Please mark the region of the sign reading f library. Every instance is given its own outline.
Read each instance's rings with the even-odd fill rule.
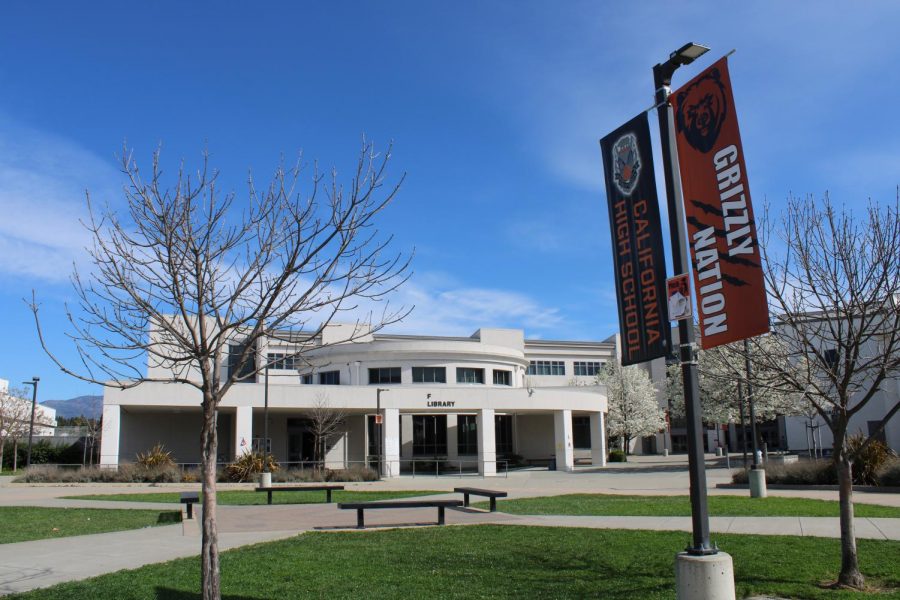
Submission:
[[[622,365],[636,364],[668,355],[670,345],[670,338],[666,304],[666,275],[648,121],[646,113],[641,114],[605,137],[600,142],[606,179],[606,188],[611,227],[620,330],[622,341]]]
[[[764,281],[747,176],[726,58],[722,58],[671,96],[676,123],[676,137],[697,298],[702,346],[706,349],[769,332],[769,318]]]

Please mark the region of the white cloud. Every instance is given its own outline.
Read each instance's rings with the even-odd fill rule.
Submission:
[[[402,322],[389,326],[386,331],[394,334],[468,336],[480,328],[522,328],[529,338],[567,336],[577,331],[575,325],[562,315],[559,308],[545,306],[529,295],[516,291],[468,286],[442,273],[418,274],[399,288],[390,298],[390,309],[415,307]],[[334,319],[340,322],[349,322],[358,318],[365,321],[369,313],[380,315],[384,307],[383,303],[361,302],[356,310],[342,313]]]
[[[86,215],[85,190],[90,189],[95,200],[107,200],[115,189],[117,174],[110,161],[104,161],[83,147],[58,137],[13,124],[0,117],[0,210],[4,216],[0,223],[0,276],[25,276],[54,282],[65,280],[71,273],[73,264],[85,256],[84,249],[90,242],[90,236],[79,221]]]

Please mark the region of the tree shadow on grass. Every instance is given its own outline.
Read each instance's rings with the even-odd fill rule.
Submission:
[[[182,520],[181,513],[182,512],[170,511],[159,513],[157,520],[157,524],[172,524],[181,523]]]
[[[155,589],[155,598],[158,600],[201,600],[201,593],[161,587],[157,586]],[[238,595],[221,595],[222,600],[267,600],[263,597],[258,597]]]

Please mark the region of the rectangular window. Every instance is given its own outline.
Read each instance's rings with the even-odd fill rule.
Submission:
[[[576,361],[573,363],[574,375],[577,376],[596,376],[601,370],[603,363],[599,361]]]
[[[301,380],[302,384],[312,384],[313,380],[312,374],[304,374],[301,376]]]
[[[413,415],[413,456],[435,456],[447,454],[447,415]]]
[[[575,449],[591,449],[590,416],[573,416],[573,444]]]
[[[335,371],[320,372],[318,378],[320,385],[340,385],[340,371],[335,370]]]
[[[446,367],[412,367],[412,377],[413,383],[446,383]]]
[[[511,371],[503,370],[493,370],[493,385],[499,385],[512,386],[512,377]]]
[[[239,381],[242,383],[255,383],[257,379],[256,370],[257,370],[256,359],[256,352],[252,350],[248,352],[245,360],[241,363],[241,357],[247,349],[247,343],[233,344],[229,346],[229,376],[236,372],[238,377],[244,377]]]
[[[270,353],[266,355],[266,364],[268,364],[270,369],[285,369],[284,362],[284,354],[274,354]]]
[[[456,369],[456,379],[457,383],[478,384],[484,384],[484,369],[472,368],[460,368],[462,367]]]
[[[539,360],[535,361],[530,361],[528,371],[528,375],[565,375],[565,363],[562,361],[548,361]]]
[[[389,367],[387,368],[369,368],[369,384],[401,384],[401,367]]]
[[[832,348],[825,350],[824,354],[824,358],[826,363],[828,367],[831,372],[835,373],[839,364],[840,359],[840,355],[838,349]]]
[[[474,415],[458,415],[457,420],[457,429],[458,453],[460,456],[471,455],[477,455],[477,417]]]
[[[498,456],[503,455],[510,455],[514,452],[513,445],[513,424],[511,415],[495,415],[495,436],[496,452]]]

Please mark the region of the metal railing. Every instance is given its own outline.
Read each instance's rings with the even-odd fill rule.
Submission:
[[[459,458],[455,459],[439,458],[400,458],[400,475],[419,476],[430,476],[439,477],[443,476],[458,477],[483,477],[478,459],[467,459]],[[496,474],[507,478],[509,473],[509,461],[498,458],[495,462]]]

